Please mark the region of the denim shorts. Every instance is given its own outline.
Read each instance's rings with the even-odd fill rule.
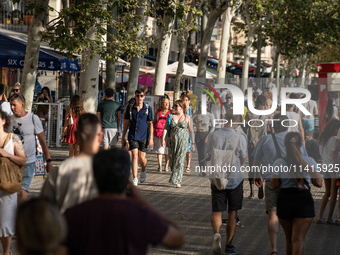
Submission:
[[[31,182],[32,181],[35,169],[35,162],[30,162],[32,163],[27,163],[24,168],[23,176],[22,181],[22,185],[21,189],[22,189],[28,192]]]

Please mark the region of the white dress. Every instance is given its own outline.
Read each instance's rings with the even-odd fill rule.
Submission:
[[[13,236],[15,233],[15,219],[17,207],[17,192],[11,194],[1,191],[0,192],[0,237],[4,237]],[[14,155],[14,147],[13,145],[12,134],[11,137],[4,149],[7,152]]]

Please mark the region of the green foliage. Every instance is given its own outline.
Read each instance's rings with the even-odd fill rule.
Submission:
[[[186,29],[195,29],[195,25],[184,26],[184,20],[190,11],[198,16],[201,13],[195,8],[192,9],[182,1],[174,0],[165,0],[158,2],[155,6],[154,1],[148,0],[145,5],[142,5],[140,0],[117,0],[112,3],[107,0],[89,0],[85,1],[78,1],[77,5],[72,4],[69,8],[60,10],[58,18],[53,25],[44,35],[44,40],[49,41],[50,45],[54,48],[64,52],[70,57],[75,54],[81,55],[86,51],[90,52],[92,56],[98,54],[105,59],[117,59],[120,55],[131,56],[137,56],[141,53],[146,53],[148,43],[154,43],[153,38],[148,38],[144,36],[136,40],[136,36],[142,24],[143,20],[135,11],[139,8],[145,8],[144,16],[156,17],[156,10],[163,10],[165,15],[179,18],[179,31]],[[113,18],[109,7],[117,7],[119,15],[116,19]],[[95,39],[88,38],[87,35],[91,28],[97,30]],[[107,27],[112,26],[116,33],[114,34],[108,34]],[[158,24],[162,26],[162,17],[158,16]],[[109,42],[103,38],[111,38]],[[69,21],[65,25],[65,20]]]
[[[332,0],[285,0],[282,5],[280,5],[276,13],[268,23],[264,27],[264,35],[270,40],[272,44],[277,45],[281,50],[281,54],[290,59],[304,55],[317,54],[320,49],[320,45],[331,44],[336,43],[339,39],[340,26],[338,16],[339,18],[339,4]]]

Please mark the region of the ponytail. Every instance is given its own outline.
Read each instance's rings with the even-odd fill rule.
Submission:
[[[305,162],[301,156],[299,148],[302,146],[302,140],[300,134],[296,132],[291,132],[286,135],[285,139],[286,151],[286,156],[285,160],[293,176],[295,184],[298,189],[302,189],[300,188],[306,186],[310,189],[309,185],[303,176],[302,171],[310,171],[311,167]]]

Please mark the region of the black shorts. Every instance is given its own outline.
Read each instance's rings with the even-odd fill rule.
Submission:
[[[145,139],[146,140],[137,141],[133,140],[129,140],[129,144],[130,148],[129,149],[130,151],[134,149],[137,149],[142,152],[146,152],[147,150],[147,140]]]
[[[311,194],[309,190],[305,189],[299,190],[296,188],[281,188],[278,195],[277,206],[277,212],[278,218],[283,219],[281,220],[291,221],[295,218],[311,218],[315,217],[314,206],[314,201]]]
[[[243,181],[234,189],[229,189],[221,190],[217,189],[215,185],[211,184],[212,206],[212,211],[215,212],[221,212],[229,210],[227,211],[236,211],[242,209],[243,195]]]

